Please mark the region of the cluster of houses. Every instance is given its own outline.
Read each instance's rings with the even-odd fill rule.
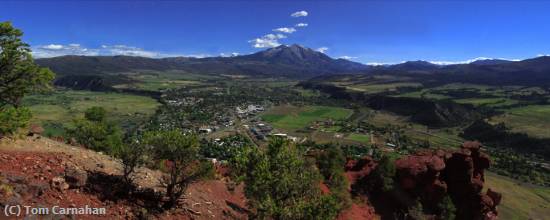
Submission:
[[[249,129],[251,133],[255,136],[256,139],[261,140],[267,140],[268,137],[279,137],[291,140],[295,142],[301,141],[299,138],[291,136],[285,133],[274,133],[273,129],[270,125],[258,122],[251,126],[249,125],[244,125],[245,128]]]
[[[220,115],[216,116],[214,121],[211,122],[210,125],[205,126],[201,126],[198,131],[200,133],[207,134],[218,130],[223,127],[227,127],[232,126],[236,123],[234,121],[231,117],[227,116]]]
[[[257,123],[252,126],[246,125],[244,126],[247,127],[258,140],[266,140],[266,136],[267,138],[273,130],[273,128],[269,125],[262,123]]]
[[[236,109],[236,114],[241,118],[245,118],[251,116],[255,116],[258,112],[262,112],[264,111],[264,107],[260,105],[253,105],[251,104],[243,107],[237,106]]]
[[[190,106],[198,104],[203,101],[203,98],[189,97],[182,97],[184,98],[180,98],[172,100],[166,100],[167,104],[171,106]]]

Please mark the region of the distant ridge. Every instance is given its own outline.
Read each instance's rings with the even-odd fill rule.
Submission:
[[[325,54],[297,44],[283,45],[246,55],[227,57],[209,57],[205,58],[175,57],[155,59],[151,58],[128,56],[65,56],[49,58],[37,59],[36,63],[50,68],[57,74],[58,78],[57,82],[61,82],[65,85],[71,85],[75,83],[83,83],[76,80],[83,76],[108,85],[116,82],[127,81],[125,74],[140,71],[155,71],[161,74],[165,71],[174,70],[183,74],[187,73],[209,75],[245,75],[257,77],[280,77],[300,79],[308,79],[324,75],[355,74],[408,74],[412,77],[435,78],[440,81],[453,82],[517,84],[526,85],[550,85],[550,56],[544,56],[518,61],[512,61],[501,59],[481,59],[463,64],[440,65],[420,60],[391,65],[366,65],[344,59],[335,59]],[[60,79],[69,75],[71,78]]]
[[[482,60],[477,60],[473,62],[469,63],[471,64],[476,65],[492,65],[505,64],[515,62],[513,61],[501,59],[480,59]]]
[[[136,70],[152,70],[156,71],[179,70],[190,73],[207,74],[233,74],[263,76],[281,76],[295,78],[307,78],[319,75],[359,72],[368,69],[367,65],[342,59],[334,59],[320,52],[295,44],[289,46],[283,45],[248,55],[228,57],[215,57],[199,58],[177,57],[155,59],[151,58],[127,56],[64,56],[49,58],[37,59],[36,62],[40,65],[48,67],[60,76],[73,75],[95,75],[124,73]]]

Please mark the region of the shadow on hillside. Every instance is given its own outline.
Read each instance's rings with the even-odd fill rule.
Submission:
[[[101,172],[88,172],[88,179],[84,190],[88,193],[93,194],[103,201],[120,202],[126,202],[146,210],[148,214],[160,214],[165,210],[160,206],[162,203],[162,194],[155,192],[151,189],[139,189],[134,185],[129,185],[123,180],[122,176],[111,175]]]

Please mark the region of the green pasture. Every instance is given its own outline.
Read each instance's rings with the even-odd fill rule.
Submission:
[[[50,129],[57,134],[60,126],[69,126],[74,119],[82,118],[84,111],[88,108],[96,106],[100,106],[106,109],[108,113],[108,119],[125,124],[132,121],[140,120],[144,120],[155,112],[156,108],[161,104],[154,99],[149,97],[126,94],[99,92],[66,90],[68,91],[55,91],[49,94],[44,94],[27,96],[23,101],[24,105],[30,108],[33,114],[31,123],[40,124],[46,128],[46,133]]]
[[[502,194],[502,203],[497,207],[499,212],[499,219],[513,220],[532,219],[547,219],[550,215],[550,188],[536,186],[525,184],[509,178],[488,172],[486,176],[485,188],[489,188]]]
[[[505,113],[501,115],[491,118],[491,122],[496,123],[502,122],[514,132],[518,132],[525,133],[531,136],[545,138],[550,138],[550,105],[531,105],[529,106],[519,107],[517,108],[507,109]]]
[[[518,103],[518,101],[516,100],[504,98],[468,98],[464,99],[455,99],[452,101],[462,104],[471,104],[475,106],[481,106],[496,107],[500,107],[513,105]]]
[[[287,130],[295,130],[304,128],[309,125],[315,121],[320,120],[331,119],[335,120],[344,119],[348,117],[352,114],[352,110],[337,107],[317,106],[306,106],[302,107],[288,106],[278,106],[270,110],[261,116],[263,120],[271,124],[276,128]]]
[[[367,93],[378,93],[396,90],[397,88],[406,87],[420,87],[423,85],[419,83],[407,82],[400,82],[398,83],[392,83],[370,84],[351,84],[345,85],[345,88],[356,91],[359,91]]]
[[[167,89],[172,89],[179,88],[192,85],[197,85],[201,83],[201,82],[194,78],[189,76],[172,74],[167,73],[165,74],[145,74],[129,75],[135,82],[124,84],[115,85],[114,88],[128,88],[141,90],[154,91],[159,91]]]
[[[347,139],[358,142],[365,144],[369,144],[370,142],[370,135],[366,134],[351,133],[345,138]]]

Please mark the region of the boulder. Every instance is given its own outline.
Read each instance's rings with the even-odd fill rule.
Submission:
[[[51,187],[60,191],[63,191],[69,189],[69,184],[67,184],[64,178],[60,176],[56,177],[54,177],[50,182]]]
[[[79,188],[85,186],[87,182],[88,177],[87,172],[77,167],[69,167],[65,169],[65,179],[71,188]]]
[[[45,130],[44,129],[44,128],[38,125],[34,124],[32,124],[29,129],[29,131],[28,135],[31,136],[38,135],[42,135]]]

